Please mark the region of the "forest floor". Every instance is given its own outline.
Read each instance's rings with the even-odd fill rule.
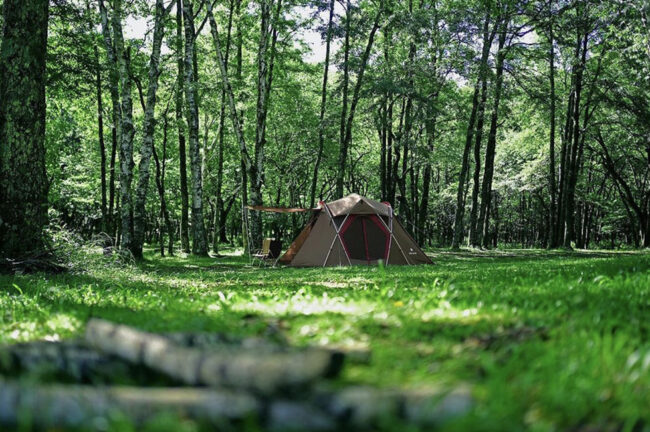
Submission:
[[[471,414],[446,426],[451,430],[640,430],[650,425],[650,252],[570,252],[530,250],[431,252],[436,265],[414,267],[301,269],[252,267],[247,259],[233,254],[220,258],[161,258],[151,249],[138,265],[117,266],[104,261],[99,251],[82,266],[66,274],[0,276],[0,344],[42,339],[58,340],[80,336],[89,316],[101,317],[152,331],[218,331],[244,336],[282,333],[293,345],[335,345],[371,349],[370,364],[351,364],[345,368],[340,383],[366,383],[384,387],[471,386],[477,402]]]

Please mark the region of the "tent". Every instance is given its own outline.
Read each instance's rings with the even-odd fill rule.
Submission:
[[[359,265],[375,265],[381,260],[387,265],[433,264],[394,216],[392,207],[387,203],[381,203],[353,193],[341,199],[328,203],[321,202],[318,208],[314,210],[313,216],[278,262],[297,267]]]

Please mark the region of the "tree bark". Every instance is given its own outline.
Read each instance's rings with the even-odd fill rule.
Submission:
[[[219,251],[219,243],[225,236],[225,224],[226,220],[222,218],[224,201],[223,200],[223,174],[225,142],[224,139],[225,135],[226,99],[226,92],[224,86],[221,93],[221,101],[219,122],[218,143],[217,175],[216,184],[215,227],[215,231],[212,249],[216,255]],[[230,0],[230,4],[228,18],[228,24],[225,53],[225,67],[227,72],[228,68],[231,40],[233,17],[235,10],[235,0]]]
[[[25,1],[19,0],[5,0],[3,7],[4,21],[0,57],[0,258],[20,258],[35,252],[42,252],[45,247],[43,228],[48,224],[47,209],[48,180],[46,174],[44,141],[46,108],[45,90],[48,17],[48,0]]]
[[[566,193],[564,197],[565,201],[565,216],[566,234],[564,238],[564,247],[571,248],[571,244],[575,239],[575,190],[579,168],[579,151],[581,131],[580,128],[581,96],[586,58],[588,35],[586,34],[580,38],[582,42],[577,45],[581,47],[579,51],[581,53],[576,74],[575,96],[572,115],[573,139],[571,146],[571,151],[568,155],[569,166]]]
[[[227,71],[225,59],[222,53],[217,24],[212,11],[212,6],[209,1],[207,4],[207,12],[210,25],[212,38],[218,65],[220,70],[224,88],[226,93],[230,116],[239,146],[241,158],[242,203],[242,231],[244,243],[244,251],[247,252],[249,247],[248,241],[247,208],[246,210],[247,200],[247,176],[246,174],[253,162],[250,156],[243,131],[243,127],[241,117],[236,107],[234,94]],[[240,48],[238,46],[237,73],[238,77],[241,77],[241,65],[239,55]],[[240,43],[239,36],[238,37],[238,44]],[[238,27],[238,34],[240,30]]]
[[[469,236],[468,241],[470,246],[480,246],[477,223],[479,214],[478,207],[479,206],[478,199],[480,187],[481,159],[481,148],[485,115],[485,108],[487,97],[487,74],[485,74],[482,81],[481,88],[481,95],[479,101],[475,136],[474,153],[474,167],[472,188],[470,217],[469,228]]]
[[[183,19],[185,32],[185,97],[187,105],[186,113],[190,148],[190,160],[192,179],[192,230],[193,234],[192,253],[203,257],[208,255],[207,237],[203,217],[203,196],[199,134],[199,125],[198,98],[194,62],[194,56],[196,32],[194,26],[194,16],[192,0],[185,0],[183,4]]]
[[[343,198],[343,187],[345,175],[345,167],[347,160],[347,149],[343,147],[345,146],[346,123],[346,119],[348,107],[349,77],[350,73],[349,68],[350,40],[350,25],[352,13],[352,8],[351,1],[347,0],[346,4],[345,27],[343,70],[342,85],[342,104],[340,120],[339,142],[340,150],[336,179],[335,199]]]
[[[119,91],[119,66],[113,43],[113,39],[105,5],[103,0],[99,0],[99,7],[103,39],[108,61],[108,75],[112,109],[111,113],[112,117],[111,132],[111,153],[109,165],[109,174],[108,227],[109,233],[114,234],[116,228],[114,219],[115,207],[115,167],[118,145],[121,141],[121,113]]]
[[[180,236],[181,250],[185,253],[190,253],[189,230],[189,200],[187,174],[186,137],[185,132],[186,126],[183,112],[185,107],[184,102],[185,87],[184,83],[185,77],[183,39],[183,0],[177,0],[176,27],[176,44],[177,66],[177,84],[175,106],[176,104],[176,118],[178,134],[179,162],[179,169],[181,204]]]
[[[107,191],[106,168],[106,155],[104,135],[103,111],[102,82],[98,46],[94,44],[93,49],[95,60],[95,86],[97,102],[97,120],[98,138],[100,157],[100,177],[101,199],[101,229],[104,233],[108,232],[108,225]]]
[[[133,244],[133,227],[132,223],[133,215],[131,191],[133,172],[133,139],[135,132],[133,120],[132,85],[130,66],[130,49],[125,49],[122,28],[122,0],[115,0],[113,4],[113,14],[111,18],[111,25],[113,34],[115,55],[119,66],[119,76],[121,91],[121,107],[120,134],[121,138],[120,147],[120,187],[121,209],[121,238],[120,245],[121,249],[132,250]]]
[[[268,99],[270,92],[270,69],[269,58],[270,34],[274,25],[271,21],[272,0],[261,0],[260,4],[261,12],[261,23],[257,57],[258,74],[257,79],[256,132],[254,154],[254,163],[249,166],[250,190],[250,199],[252,206],[263,205],[262,192],[264,161],[264,155],[266,140],[266,124],[268,109]],[[261,247],[263,231],[261,213],[253,211],[250,215],[250,224],[251,240],[255,248]]]
[[[359,100],[361,87],[363,83],[363,77],[372,48],[375,35],[379,27],[381,17],[383,12],[384,4],[382,1],[376,14],[374,20],[365,49],[362,55],[361,62],[348,113],[346,119],[345,108],[342,112],[340,151],[335,194],[335,198],[341,198],[344,192],[343,188],[344,186],[345,172],[347,161],[347,156],[352,136],[352,127],[357,104]],[[349,55],[349,35],[350,31],[349,24],[350,16],[348,16],[346,21],[346,37],[345,66],[347,78],[344,78],[345,90],[343,98],[344,107],[347,107],[347,87],[349,79],[348,61]],[[351,5],[350,1],[348,1],[348,15]]]
[[[318,180],[318,175],[324,147],[326,125],[325,120],[327,97],[327,93],[328,75],[330,59],[330,48],[332,36],[332,31],[334,14],[335,0],[330,0],[329,7],[329,16],[326,34],[325,58],[324,62],[323,77],[321,93],[321,102],[319,120],[319,128],[318,149],[313,174],[310,193],[310,208],[314,208],[316,201],[316,191]]]
[[[145,220],[145,207],[148,189],[150,173],[150,161],[154,146],[155,120],[155,110],[158,85],[160,55],[164,29],[164,19],[167,14],[162,0],[156,0],[152,51],[149,62],[148,79],[149,79],[145,109],[144,126],[144,135],[140,153],[139,174],[134,210],[134,236],[132,248],[132,253],[136,259],[141,259],[143,255]]]
[[[457,191],[454,227],[452,242],[452,249],[459,249],[463,236],[463,224],[465,197],[465,186],[469,165],[469,156],[474,136],[476,119],[479,102],[479,97],[481,85],[487,74],[487,63],[491,44],[495,33],[490,34],[489,28],[490,22],[490,15],[488,11],[486,15],[483,28],[483,44],[478,76],[474,91],[472,103],[472,107],[468,124],[462,162]]]
[[[548,241],[549,247],[554,248],[558,247],[557,240],[557,236],[553,234],[557,232],[556,223],[557,225],[556,210],[557,196],[556,173],[555,150],[556,117],[555,71],[554,32],[554,22],[552,16],[552,7],[553,1],[549,0],[549,13],[550,17],[549,28],[549,73],[550,95],[550,125],[549,148],[549,178],[550,202]]]
[[[478,244],[482,244],[485,248],[489,247],[489,212],[491,201],[491,194],[493,178],[496,143],[496,137],[498,125],[498,115],[503,83],[503,73],[505,54],[504,47],[508,25],[507,21],[502,24],[503,27],[499,36],[496,67],[495,85],[493,103],[488,140],[486,148],[485,163],[483,181],[481,187],[481,197],[480,212],[477,227],[480,237],[476,239]]]
[[[163,144],[162,165],[159,159],[154,145],[152,149],[156,167],[156,184],[158,191],[160,202],[160,212],[165,224],[169,238],[168,243],[168,253],[171,257],[173,254],[174,231],[167,205],[165,194],[165,164],[167,149],[167,137],[168,125],[167,112],[165,112],[163,116],[164,121],[163,130]],[[161,229],[160,244],[161,256],[164,256],[164,247],[162,231]]]

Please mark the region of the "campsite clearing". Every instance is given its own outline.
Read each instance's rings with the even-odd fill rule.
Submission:
[[[348,365],[340,383],[408,388],[471,385],[478,404],[470,416],[447,425],[450,430],[515,430],[535,426],[535,430],[632,428],[650,424],[650,319],[650,255],[646,252],[559,252],[510,250],[494,252],[437,252],[432,255],[437,265],[295,269],[248,267],[248,260],[234,255],[219,259],[159,258],[151,250],[138,266],[116,267],[101,260],[99,252],[88,260],[88,269],[61,275],[0,276],[0,344],[40,339],[57,340],[80,336],[89,316],[105,318],[150,331],[212,331],[286,338],[295,345],[331,345],[371,349],[370,363]],[[184,420],[169,430],[194,430],[194,426]]]

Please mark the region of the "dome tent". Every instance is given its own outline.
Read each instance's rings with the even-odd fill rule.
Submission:
[[[400,265],[433,264],[394,216],[392,207],[386,203],[382,203],[354,194],[329,203],[321,202],[312,217],[278,262],[298,267],[359,265],[375,265],[382,261],[386,265]]]

